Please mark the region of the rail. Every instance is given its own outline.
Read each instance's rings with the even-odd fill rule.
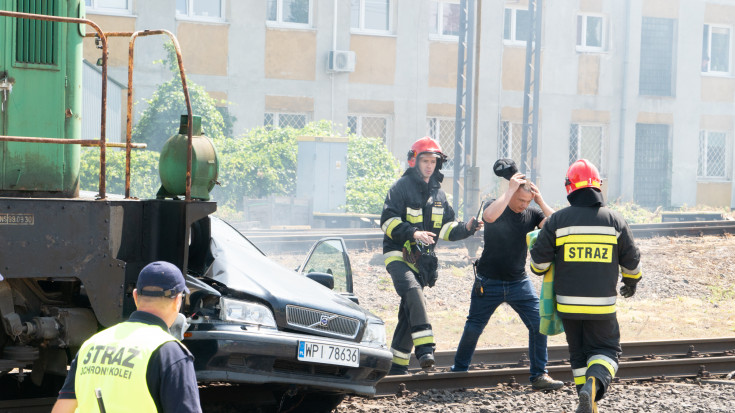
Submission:
[[[707,378],[717,375],[729,373],[735,369],[735,338],[702,338],[679,340],[631,342],[622,343],[623,352],[616,377],[619,380],[660,379],[686,377],[696,377]],[[449,367],[453,361],[454,352],[436,352],[437,366],[433,371],[426,372],[415,368],[410,369],[411,374],[385,377],[377,385],[377,395],[389,395],[409,390],[413,391],[433,389],[470,388],[488,387],[503,383],[511,385],[526,381],[529,371],[529,362],[526,356],[527,348],[500,348],[496,349],[482,349],[475,352],[473,363],[468,372],[450,372]],[[567,381],[573,380],[567,358],[566,346],[550,346],[549,351],[549,362],[546,369],[556,378]],[[416,367],[416,361],[412,360],[410,367]]]
[[[306,251],[314,242],[326,236],[340,236],[344,239],[348,248],[354,250],[365,250],[379,248],[382,244],[384,233],[379,229],[368,229],[364,228],[295,230],[255,230],[233,223],[234,227],[244,234],[264,251],[271,253]],[[698,221],[694,222],[673,222],[649,224],[630,224],[631,229],[635,238],[639,239],[660,236],[671,236],[676,237],[685,236],[720,235],[735,233],[735,221]],[[463,247],[464,243],[458,242],[456,243],[442,243],[442,247],[453,248]],[[480,234],[474,238],[482,239]]]
[[[735,371],[735,337],[628,342],[622,343],[624,355],[620,360],[616,381],[625,380],[645,380],[658,381],[695,376],[705,382],[709,379],[718,384],[717,376]],[[486,388],[501,384],[516,386],[526,382],[529,372],[528,360],[525,356],[526,347],[478,349],[473,358],[474,362],[468,372],[449,372],[449,366],[453,360],[454,351],[436,352],[437,367],[428,373],[411,367],[411,374],[385,377],[376,386],[377,396],[401,395],[405,392],[435,389]],[[29,399],[0,400],[0,411],[21,410],[28,413],[49,411],[56,397],[41,396]],[[572,382],[571,368],[568,364],[566,346],[550,346],[549,351],[549,363],[546,368],[556,378]],[[232,397],[238,397],[239,387],[233,386]]]

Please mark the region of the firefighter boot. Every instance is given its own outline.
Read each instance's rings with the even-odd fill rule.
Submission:
[[[435,363],[434,350],[435,346],[432,342],[431,344],[426,344],[420,345],[416,347],[415,352],[417,358],[422,369],[430,369],[434,367]]]
[[[593,376],[587,378],[587,380],[579,392],[579,403],[575,413],[598,413],[597,405],[595,401],[596,396],[597,392],[597,379]]]
[[[435,358],[433,354],[434,353],[426,353],[419,358],[419,363],[422,369],[428,369],[432,368],[435,364]]]

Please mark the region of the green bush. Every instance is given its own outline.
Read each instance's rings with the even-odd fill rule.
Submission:
[[[161,184],[158,170],[159,152],[147,150],[132,150],[131,155],[131,196],[143,199],[154,198]],[[106,152],[106,193],[125,195],[125,150],[108,148]],[[81,151],[80,180],[80,189],[95,192],[99,191],[100,152],[98,148],[83,147]]]
[[[384,144],[380,138],[364,137],[359,137],[352,135],[348,147],[347,181],[346,186],[346,212],[380,214],[382,210],[386,194],[394,181],[399,177],[401,172],[399,163]]]
[[[334,127],[329,121],[320,121],[307,124],[303,129],[262,127],[251,130],[240,138],[235,139],[225,138],[215,141],[220,161],[220,186],[213,191],[213,198],[229,208],[240,209],[242,197],[261,198],[273,195],[295,196],[298,143],[296,137],[301,136],[332,136]],[[346,199],[345,211],[355,213],[380,213],[387,192],[391,184],[400,174],[399,164],[379,138],[365,138],[352,135],[349,139],[347,168]]]
[[[212,195],[215,200],[232,208],[240,209],[242,197],[259,198],[274,195],[292,195],[295,191],[297,156],[296,138],[299,132],[293,128],[275,129],[271,130],[262,127],[251,130],[238,139],[228,138],[219,139],[215,143],[220,163],[218,182],[222,185],[215,188]]]

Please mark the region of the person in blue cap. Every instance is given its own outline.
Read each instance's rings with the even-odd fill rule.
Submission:
[[[95,334],[84,343],[73,361],[52,413],[62,413],[80,411],[114,411],[124,406],[125,411],[153,412],[201,412],[201,408],[192,355],[168,330],[176,321],[185,296],[189,292],[180,269],[171,263],[157,260],[141,269],[133,295],[137,309],[128,320]]]

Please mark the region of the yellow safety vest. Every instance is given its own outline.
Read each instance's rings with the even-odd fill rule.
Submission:
[[[95,389],[101,389],[106,413],[128,412],[141,413],[157,411],[154,401],[147,386],[146,374],[149,361],[153,352],[163,344],[176,339],[158,326],[137,322],[124,322],[96,334],[85,342],[78,353],[75,377],[75,392],[78,405],[76,412],[100,412],[95,394]]]

